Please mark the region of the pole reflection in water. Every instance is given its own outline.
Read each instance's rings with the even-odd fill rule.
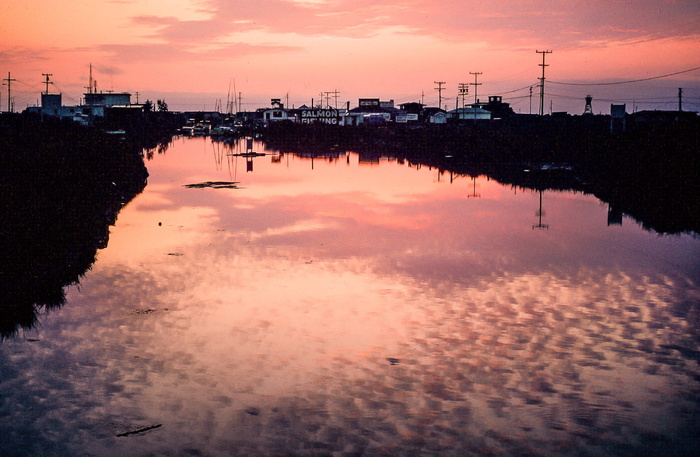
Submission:
[[[698,262],[700,243],[694,236],[658,236],[631,222],[608,227],[608,209],[590,195],[546,191],[548,231],[531,230],[533,207],[541,206],[540,192],[518,191],[483,177],[436,181],[429,167],[383,159],[362,162],[354,153],[314,160],[294,155],[255,157],[255,171],[236,175],[237,156],[222,156],[206,137],[175,141],[171,148],[147,163],[150,175],[147,189],[120,213],[109,242],[79,286],[68,289],[66,306],[45,316],[38,328],[0,346],[2,453],[70,455],[486,455],[632,455],[643,452],[682,456],[699,444]],[[233,186],[190,188],[188,183],[235,182]],[[480,198],[469,198],[478,185]]]

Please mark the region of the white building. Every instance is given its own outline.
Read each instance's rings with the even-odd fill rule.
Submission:
[[[134,107],[141,110],[141,105],[131,105],[131,94],[127,93],[112,93],[114,92],[100,93],[91,92],[84,94],[86,102],[82,105],[72,106],[62,106],[62,94],[41,93],[41,106],[27,108],[27,112],[39,114],[43,116],[52,116],[60,118],[69,118],[76,122],[87,124],[90,118],[99,117],[104,117],[107,108],[118,107]]]
[[[471,106],[473,107],[467,107],[455,109],[448,112],[448,118],[452,119],[461,120],[491,120],[491,112],[484,109]]]
[[[84,93],[84,104],[88,106],[102,106],[106,107],[121,106],[127,106],[131,105],[131,94],[129,93],[102,92],[98,93],[94,92]]]
[[[77,106],[62,106],[62,94],[53,94],[41,93],[41,106],[27,108],[26,112],[39,114],[43,116],[51,116],[61,118],[69,118],[74,121],[83,124],[87,124],[90,116],[104,116],[104,107],[90,107],[81,105]]]

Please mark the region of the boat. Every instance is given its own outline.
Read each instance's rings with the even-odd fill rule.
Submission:
[[[237,130],[232,127],[228,126],[218,126],[211,129],[211,135],[214,136],[231,136],[235,134]]]
[[[181,127],[180,132],[184,135],[192,135],[194,130],[195,123],[195,119],[188,119],[188,120],[185,126]]]
[[[207,135],[210,133],[211,129],[211,124],[208,122],[198,122],[198,123],[194,125],[193,132],[191,132],[195,135]]]

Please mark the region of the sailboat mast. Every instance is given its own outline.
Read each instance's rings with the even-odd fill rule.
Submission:
[[[227,96],[227,104],[226,108],[227,114],[231,115],[231,104],[230,100],[231,90],[231,81],[230,79],[229,84]]]

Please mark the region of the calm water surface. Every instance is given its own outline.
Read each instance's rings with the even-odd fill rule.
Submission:
[[[0,455],[186,456],[271,455],[401,455],[452,456],[477,455],[688,455],[699,445],[700,415],[700,239],[689,236],[661,236],[643,230],[631,219],[608,227],[608,207],[589,195],[547,191],[540,193],[503,186],[484,177],[451,176],[428,168],[386,160],[363,162],[353,153],[332,159],[266,155],[251,160],[226,154],[242,150],[199,138],[179,140],[147,163],[150,175],[147,189],[122,210],[106,247],[79,286],[69,288],[66,306],[43,316],[39,327],[0,344]],[[238,188],[188,188],[207,181],[236,181]]]

